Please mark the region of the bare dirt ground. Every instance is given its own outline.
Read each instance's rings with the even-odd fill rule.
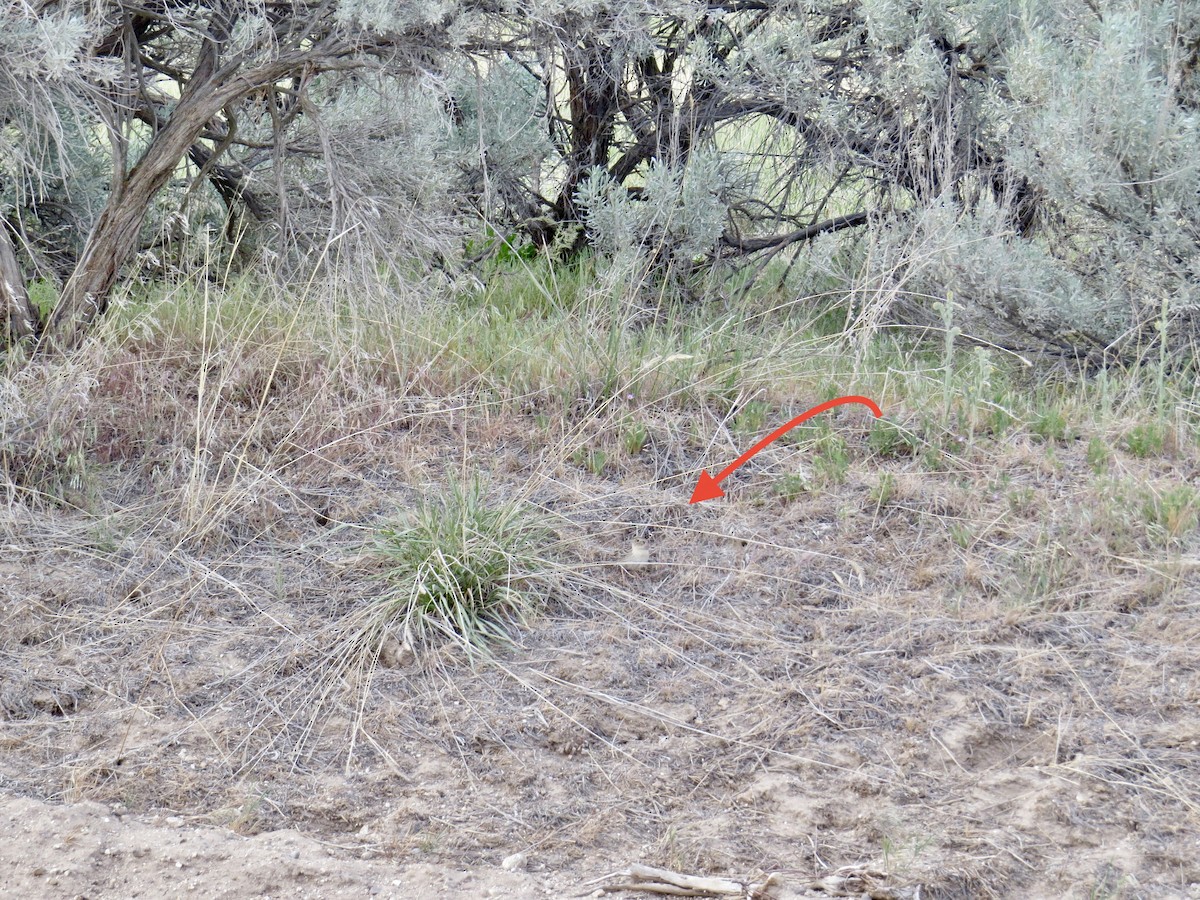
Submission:
[[[551,458],[533,418],[470,416],[430,400],[388,425],[331,435],[259,428],[257,444],[208,445],[203,461],[155,434],[100,443],[88,512],[13,502],[1,510],[0,607],[0,894],[27,897],[561,897],[593,894],[634,862],[752,882],[779,872],[778,896],[971,897],[1200,897],[1200,581],[1195,536],[1159,545],[1139,532],[1140,503],[1121,485],[1173,485],[1197,477],[1188,454],[1136,461],[1117,453],[1104,480],[1085,463],[1082,442],[1062,442],[1052,451],[1024,436],[979,445],[932,468],[916,457],[878,458],[865,447],[866,419],[846,413],[837,420],[853,451],[845,480],[783,498],[772,490],[781,474],[804,470],[804,455],[780,446],[739,472],[723,500],[689,507],[690,472],[734,457],[734,444],[710,450],[664,439],[673,426],[660,420],[645,451],[599,475]],[[564,588],[493,662],[467,663],[451,651],[356,653],[343,623],[379,591],[378,563],[362,551],[372,528],[465,468],[487,471],[498,497],[524,490],[563,532]],[[634,539],[649,546],[648,565],[618,566]]]

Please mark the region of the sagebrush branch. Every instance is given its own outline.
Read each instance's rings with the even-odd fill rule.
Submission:
[[[871,213],[867,211],[860,211],[851,214],[835,217],[783,234],[762,237],[744,238],[726,233],[722,237],[722,243],[726,246],[744,253],[752,253],[770,249],[777,249],[793,244],[811,240],[822,234],[865,225],[869,222]]]

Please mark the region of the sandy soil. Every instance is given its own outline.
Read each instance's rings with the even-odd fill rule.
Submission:
[[[526,420],[446,424],[435,415],[254,476],[251,466],[214,473],[211,494],[155,493],[156,473],[184,464],[169,454],[114,462],[98,493],[101,514],[11,505],[2,511],[6,543],[0,573],[0,894],[29,897],[585,897],[634,862],[752,882],[780,872],[779,897],[836,895],[832,872],[879,874],[842,883],[846,897],[1200,897],[1200,591],[1194,538],[1167,546],[1141,541],[1094,479],[1079,447],[1016,445],[932,471],[915,459],[877,460],[857,450],[845,482],[781,499],[772,485],[804,462],[784,447],[744,468],[724,501],[689,507],[686,472],[709,462],[698,448],[657,446],[601,475],[539,459],[544,440]],[[556,516],[566,537],[563,588],[493,663],[471,665],[448,650],[356,657],[342,624],[379,590],[378,564],[362,553],[365,534],[459,469],[455,446],[487,462],[498,497],[532,484],[531,500]],[[1126,472],[1146,484],[1193,478],[1187,462],[1163,459]],[[635,539],[651,548],[647,565],[617,566]],[[860,449],[865,426],[851,416],[841,424]],[[885,502],[877,491],[884,471],[895,479]]]
[[[50,804],[27,798],[6,797],[0,804],[5,841],[0,846],[0,892],[9,897],[103,897],[288,898],[359,897],[397,898],[426,896],[543,897],[556,894],[551,879],[495,867],[475,873],[437,865],[356,858],[339,847],[291,829],[244,837],[226,828],[192,825],[180,816],[133,816],[96,803]]]

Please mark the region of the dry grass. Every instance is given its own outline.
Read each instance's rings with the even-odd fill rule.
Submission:
[[[713,874],[779,870],[807,875],[867,862],[887,872],[890,890],[957,896],[1169,896],[1200,880],[1196,860],[1200,666],[1195,661],[1198,549],[1190,486],[1198,466],[1190,397],[1174,397],[1161,448],[1144,434],[1129,445],[1144,395],[1136,382],[1021,384],[1021,369],[976,356],[904,355],[881,339],[857,358],[784,316],[695,309],[658,322],[633,297],[583,297],[581,309],[502,316],[483,303],[428,312],[364,306],[358,320],[265,300],[250,314],[211,295],[209,313],[183,303],[123,312],[111,331],[71,360],[30,364],[5,375],[0,648],[4,783],[47,796],[172,810],[247,831],[301,824],[365,854],[423,855],[467,866],[523,850],[579,881],[636,861]],[[463,474],[487,476],[500,500],[522,498],[551,521],[562,542],[545,572],[557,586],[549,604],[489,661],[467,661],[452,643],[421,651],[383,638],[363,653],[353,625],[380,590],[371,536]],[[688,506],[696,472],[731,459],[756,435],[833,392],[869,394],[883,406],[891,432],[846,409],[765,451],[727,483],[727,500]]]

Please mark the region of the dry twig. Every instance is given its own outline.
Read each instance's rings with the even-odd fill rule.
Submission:
[[[620,877],[630,880],[604,886],[600,889],[606,893],[628,890],[675,896],[700,897],[734,896],[751,900],[769,900],[771,889],[780,882],[778,874],[770,874],[763,882],[753,883],[720,878],[686,875],[648,866],[633,864],[627,872],[619,873]]]

